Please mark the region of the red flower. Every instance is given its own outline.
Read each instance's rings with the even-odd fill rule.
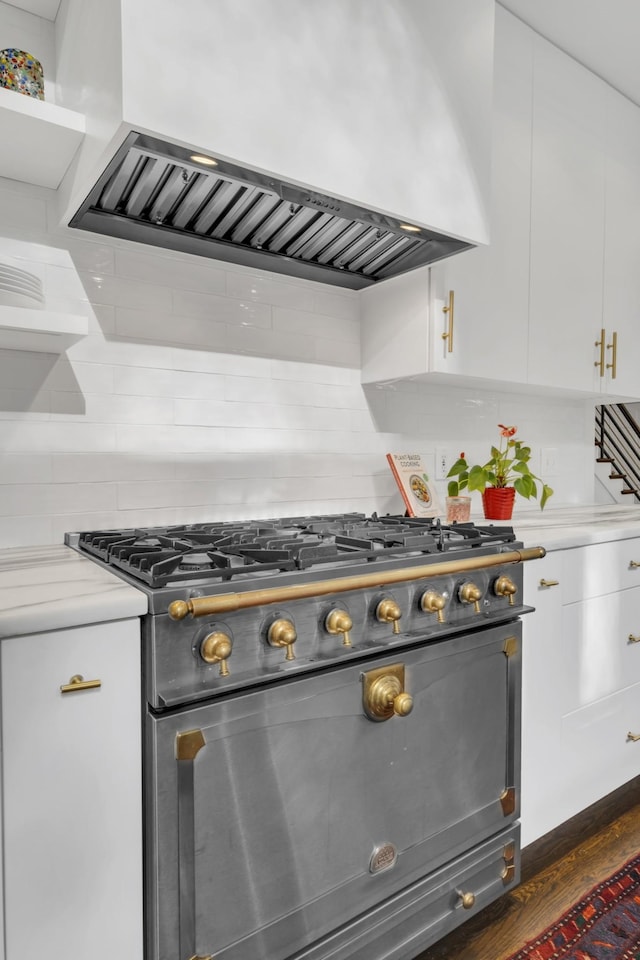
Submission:
[[[497,424],[500,429],[502,437],[509,439],[515,435],[517,431],[517,426],[506,426],[502,424]]]

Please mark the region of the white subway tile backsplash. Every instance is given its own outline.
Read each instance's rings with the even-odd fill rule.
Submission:
[[[142,280],[165,287],[177,288],[175,298],[179,300],[182,291],[193,291],[208,294],[225,294],[226,272],[212,261],[200,259],[190,262],[172,257],[166,251],[140,252],[140,247],[133,250],[125,249],[115,251],[115,271],[118,276],[138,281]]]
[[[412,381],[362,387],[360,381],[360,298],[358,292],[117,240],[105,240],[58,228],[55,193],[2,179],[0,186],[0,261],[12,259],[44,279],[48,305],[88,316],[90,333],[60,357],[0,349],[0,546],[60,542],[68,530],[268,517],[330,511],[405,512],[385,459],[387,450],[419,449],[433,470],[437,446],[466,451],[469,457],[481,462],[497,436],[497,423],[514,423],[533,447],[557,447],[556,503],[592,501],[593,409],[586,403]],[[446,482],[436,481],[444,497]]]

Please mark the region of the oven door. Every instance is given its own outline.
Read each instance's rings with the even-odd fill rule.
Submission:
[[[424,886],[423,879],[513,823],[519,814],[520,622],[513,622],[342,667],[284,681],[163,716],[149,715],[147,726],[147,908],[148,960],[184,960],[213,957],[217,960],[285,960],[403,890]],[[380,717],[395,704],[398,713]],[[375,960],[374,944],[366,955]]]

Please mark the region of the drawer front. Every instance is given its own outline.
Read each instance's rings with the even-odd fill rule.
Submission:
[[[565,682],[562,697],[562,713],[569,713],[640,682],[640,586],[614,594],[593,598],[565,607],[562,614],[562,641],[556,654],[559,671]]]
[[[562,718],[561,746],[565,764],[566,781],[572,787],[558,792],[558,801],[562,809],[558,822],[563,821],[640,774],[640,742],[629,739],[628,734],[640,735],[640,684],[636,684],[611,696],[569,714]]]
[[[571,603],[584,599],[618,591],[640,585],[640,566],[633,566],[640,563],[640,538],[630,539],[591,545],[562,552],[563,571],[562,575],[563,589],[563,603]]]
[[[380,906],[376,912],[350,924],[331,937],[317,942],[296,956],[296,960],[371,960],[378,957],[387,960],[413,960],[418,954],[517,885],[520,880],[520,841],[519,824],[514,825],[477,847],[468,854],[453,861],[424,880],[406,889]],[[357,939],[358,949],[353,953],[353,944]]]

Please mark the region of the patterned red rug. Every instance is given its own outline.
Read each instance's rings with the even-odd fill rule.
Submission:
[[[508,960],[640,960],[640,856],[636,856],[611,876],[600,883],[544,932],[514,954]]]

